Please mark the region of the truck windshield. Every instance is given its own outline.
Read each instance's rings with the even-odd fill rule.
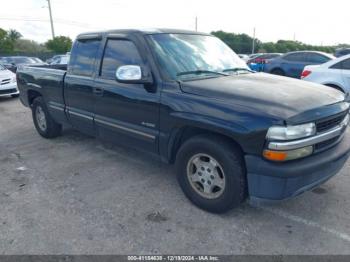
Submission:
[[[161,68],[168,77],[174,80],[189,80],[201,77],[218,77],[227,75],[228,72],[235,72],[237,75],[240,71],[245,73],[250,72],[245,62],[238,57],[229,47],[216,37],[207,35],[187,34],[155,34],[149,36],[151,40],[151,44]],[[239,69],[241,70],[235,70],[235,68]]]

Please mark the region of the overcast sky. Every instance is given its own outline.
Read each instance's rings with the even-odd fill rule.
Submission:
[[[195,26],[195,17],[198,16],[198,30],[205,32],[217,30],[253,35],[253,28],[256,27],[256,37],[263,41],[276,41],[280,39],[288,39],[292,40],[295,36],[296,40],[311,44],[326,45],[341,43],[350,43],[349,20],[350,2],[345,0],[288,0],[248,0],[242,1],[232,0],[100,0],[51,0],[56,35],[67,35],[74,39],[77,33],[103,29],[134,28],[176,28],[193,30]],[[48,10],[46,0],[0,0],[1,5],[0,14],[0,27],[6,29],[12,28],[20,31],[25,38],[32,39],[40,42],[44,42],[51,37]]]

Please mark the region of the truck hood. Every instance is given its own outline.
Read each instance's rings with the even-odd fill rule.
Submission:
[[[251,108],[260,112],[265,112],[270,115],[282,119],[286,119],[312,109],[344,101],[344,95],[340,92],[332,88],[321,85],[299,80],[262,73],[251,73],[213,78],[181,82],[181,88],[183,92],[203,96],[214,99],[218,99],[233,105],[239,105]]]

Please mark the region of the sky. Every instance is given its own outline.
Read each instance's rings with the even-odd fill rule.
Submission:
[[[55,32],[55,36],[62,35],[68,36],[73,39],[81,32],[99,30],[129,28],[171,28],[195,30],[195,17],[198,17],[198,31],[209,32],[219,30],[237,33],[245,33],[252,36],[255,27],[257,38],[265,42],[271,41],[275,42],[280,39],[290,40],[294,39],[305,43],[319,45],[332,45],[342,43],[350,43],[349,18],[350,2],[346,0],[248,0],[243,1],[233,0],[178,0],[174,1],[164,0],[51,0]],[[21,33],[24,38],[34,40],[42,43],[51,38],[51,33],[47,0],[0,0],[0,28],[6,29],[15,29]]]

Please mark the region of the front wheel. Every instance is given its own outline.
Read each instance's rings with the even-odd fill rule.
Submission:
[[[246,198],[246,178],[243,157],[238,147],[227,140],[218,136],[210,135],[200,135],[185,142],[178,151],[176,163],[177,167],[177,178],[180,185],[187,198],[197,206],[210,212],[217,213],[222,213],[238,206]]]
[[[54,121],[54,120],[50,115],[45,103],[42,97],[37,97],[34,101],[32,105],[32,115],[34,124],[36,128],[36,129],[40,135],[46,138],[52,138],[56,137],[60,135],[62,130],[62,126]]]

